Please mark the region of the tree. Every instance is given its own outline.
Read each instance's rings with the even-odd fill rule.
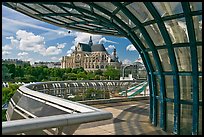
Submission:
[[[67,76],[68,76],[68,80],[77,80],[77,74],[73,73],[68,73]]]
[[[3,64],[2,67],[2,81],[9,81],[11,77],[11,73],[9,73],[9,71],[7,67]]]
[[[108,66],[104,72],[103,75],[108,79],[115,80],[119,80],[120,74],[120,70],[118,69],[113,68],[112,66]]]
[[[87,76],[86,76],[85,72],[80,72],[77,74],[77,78],[78,80],[82,80],[86,79]]]
[[[11,75],[12,80],[15,76],[15,65],[13,64],[7,64],[8,69],[10,74],[11,74]]]
[[[96,70],[94,73],[95,75],[99,75],[102,76],[103,75],[103,71],[100,69]]]
[[[25,74],[24,69],[26,67],[17,66],[16,65],[16,70],[15,77],[24,77],[24,72]]]
[[[65,68],[65,73],[71,73],[72,69],[73,68]]]

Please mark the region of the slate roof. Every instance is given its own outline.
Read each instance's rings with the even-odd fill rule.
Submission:
[[[93,52],[100,51],[107,52],[104,46],[102,45],[104,44],[97,44],[91,46],[91,48],[89,44],[79,43],[82,49],[82,51],[89,52]]]

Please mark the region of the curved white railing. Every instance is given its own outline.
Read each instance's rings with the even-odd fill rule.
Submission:
[[[111,119],[112,117],[112,113],[106,111],[82,104],[61,98],[54,96],[50,95],[30,89],[32,86],[41,84],[43,83],[36,83],[34,84],[28,84],[21,86],[10,100],[7,112],[7,119],[10,121],[2,122],[2,134],[73,134],[80,124],[90,122],[102,120]],[[46,109],[47,113],[40,112]],[[49,109],[56,111],[54,112],[49,111]],[[44,85],[47,82],[43,82]],[[51,113],[57,113],[53,115]]]

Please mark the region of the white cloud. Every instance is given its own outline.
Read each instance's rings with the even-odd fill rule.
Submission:
[[[57,60],[59,58],[55,57],[51,57],[51,60]]]
[[[58,35],[66,36],[71,34],[71,31],[58,31]]]
[[[31,32],[27,32],[24,30],[18,30],[16,33],[16,37],[18,41],[19,39],[19,46],[18,48],[23,51],[29,51],[38,52],[43,54],[45,50],[44,43],[45,45],[44,39],[45,38],[38,35],[36,36]]]
[[[109,40],[108,40],[104,37],[102,37],[99,41],[98,43],[101,44],[103,44],[107,42],[117,44],[119,43]]]
[[[45,51],[46,52],[42,54],[46,56],[49,55],[57,55],[61,53],[62,51],[63,50],[56,48],[58,47],[52,46],[48,47]]]
[[[18,46],[19,45],[19,41],[12,36],[8,37],[6,37],[6,39],[10,39],[11,43],[11,45],[9,46],[13,47],[13,48]]]
[[[10,55],[12,53],[8,51],[2,51],[2,55],[6,56],[4,55]]]
[[[70,48],[71,49],[67,51],[67,56],[71,56],[71,53],[75,50],[75,46],[73,46]]]
[[[6,38],[11,40],[11,45],[15,45],[16,47],[22,51],[30,51],[38,53],[44,56],[55,55],[57,55],[61,53],[63,48],[65,47],[66,43],[57,43],[57,45],[55,46],[50,46],[47,48],[45,48],[45,42],[44,37],[40,36],[41,35],[36,35],[31,32],[28,32],[24,30],[18,30],[16,33],[16,40],[13,36],[9,37]]]
[[[59,49],[63,49],[65,47],[66,43],[60,43],[62,44],[57,43],[57,48]]]
[[[107,50],[114,49],[116,47],[114,45],[110,45],[105,49]]]
[[[21,52],[16,55],[21,56],[25,56],[29,54],[26,52]]]
[[[124,64],[132,64],[132,62],[128,59],[126,59],[121,62]]]
[[[12,47],[10,45],[6,45],[2,47],[2,49],[3,51],[8,50],[12,50]]]
[[[126,49],[128,51],[136,51],[136,49],[133,44],[131,44],[127,46]]]
[[[92,41],[94,44],[98,43],[98,42],[102,37],[102,35],[94,35],[89,33],[81,32],[76,32],[72,34],[75,36],[76,36],[73,42],[74,45],[77,45],[79,43],[88,43],[90,39],[90,36],[92,36]]]

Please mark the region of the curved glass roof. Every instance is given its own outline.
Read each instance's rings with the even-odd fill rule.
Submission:
[[[12,2],[3,2],[4,5],[32,17],[64,28],[96,34],[108,35],[124,37],[128,38],[139,52],[142,59],[147,70],[151,96],[150,101],[150,116],[151,122],[155,125],[159,124],[162,129],[167,130],[172,130],[176,134],[198,134],[199,131],[202,132],[202,125],[200,125],[202,120],[202,113],[191,113],[194,112],[200,112],[202,101],[202,2],[20,2],[16,3]],[[190,123],[185,123],[187,118]],[[190,129],[187,131],[183,130],[185,129]]]

